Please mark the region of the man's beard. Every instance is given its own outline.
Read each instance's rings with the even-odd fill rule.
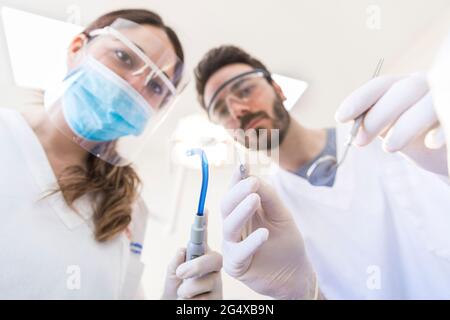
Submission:
[[[282,100],[277,96],[273,104],[273,110],[274,118],[270,117],[265,111],[261,111],[254,113],[247,114],[241,118],[241,123],[239,132],[234,133],[234,138],[248,149],[260,151],[261,150],[270,150],[276,148],[281,145],[285,138],[290,124],[290,116],[288,112],[284,107]],[[250,122],[257,118],[266,119],[270,119],[272,123],[272,129],[266,129],[258,127],[246,130],[245,129]]]

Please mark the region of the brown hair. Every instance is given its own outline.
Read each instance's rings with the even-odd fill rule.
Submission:
[[[66,168],[58,179],[59,189],[68,205],[72,207],[75,201],[84,195],[92,195],[95,203],[93,219],[95,227],[95,237],[97,241],[103,242],[111,239],[126,229],[130,222],[134,203],[139,194],[140,180],[137,174],[131,166],[114,166],[89,153],[85,168],[80,166],[73,166]],[[93,21],[82,33],[88,35],[90,31],[110,25],[118,18],[126,19],[139,24],[147,24],[159,27],[165,31],[171,42],[175,52],[182,62],[184,58],[182,46],[176,34],[170,27],[166,26],[160,16],[150,11],[138,9],[129,9],[110,12]],[[182,65],[178,69],[175,74],[182,72]]]
[[[238,47],[230,45],[224,45],[210,50],[206,53],[195,69],[194,74],[195,74],[196,88],[198,99],[202,107],[206,108],[204,101],[204,92],[205,86],[210,77],[217,71],[223,67],[230,64],[239,63],[247,64],[255,68],[264,70],[270,73],[269,71],[263,63],[246,52],[242,49]]]

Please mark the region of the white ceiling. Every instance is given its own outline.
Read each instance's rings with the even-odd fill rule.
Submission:
[[[180,34],[193,67],[207,50],[214,46],[226,43],[240,45],[264,61],[274,72],[306,80],[310,85],[306,95],[294,112],[312,126],[332,124],[332,111],[349,91],[369,77],[380,56],[385,56],[386,67],[393,63],[399,52],[408,47],[420,31],[450,5],[447,0],[333,0],[308,0],[300,1],[252,0],[243,1],[237,0],[218,1],[202,0],[149,0],[145,1],[127,0],[38,0],[0,0],[0,5],[5,5],[65,21],[72,18],[78,7],[82,24],[86,24],[104,12],[122,7],[144,7],[160,13]],[[376,4],[381,10],[381,29],[375,31],[366,27],[368,5]],[[195,101],[187,94],[181,113],[186,114],[197,111]],[[0,34],[0,49],[1,70],[9,70],[4,49],[4,35]],[[10,72],[1,72],[0,84],[11,84]]]

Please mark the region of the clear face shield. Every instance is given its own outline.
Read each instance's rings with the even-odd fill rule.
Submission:
[[[180,92],[186,85],[187,81],[182,77],[184,64],[176,54],[171,44],[166,43],[145,25],[140,25],[124,19],[117,19],[114,23],[105,28],[94,30],[89,34],[90,41],[85,43],[73,68],[59,85],[45,93],[45,106],[52,122],[61,132],[90,153],[113,165],[121,166],[130,164],[141,150],[149,137],[167,115]]]

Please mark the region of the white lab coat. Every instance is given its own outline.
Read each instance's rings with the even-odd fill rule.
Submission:
[[[321,289],[328,299],[413,299],[450,298],[450,187],[438,177],[414,166],[399,154],[389,154],[382,151],[380,141],[376,140],[365,148],[352,147],[345,162],[338,170],[334,187],[313,187],[304,179],[277,167],[271,179],[280,196],[291,212],[304,238],[308,254],[317,273]],[[344,126],[337,129],[337,152],[340,159],[350,127]]]
[[[38,139],[19,112],[0,108],[0,216],[0,299],[103,299],[134,298],[139,284],[143,269],[139,254],[130,251],[130,241],[143,243],[147,214],[147,210],[142,200],[137,201],[132,214],[132,222],[127,233],[123,233],[114,239],[105,243],[99,243],[94,239],[91,203],[86,196],[75,203],[78,213],[67,206],[61,194],[57,193],[47,197],[42,197],[56,187],[56,179],[43,149]]]

